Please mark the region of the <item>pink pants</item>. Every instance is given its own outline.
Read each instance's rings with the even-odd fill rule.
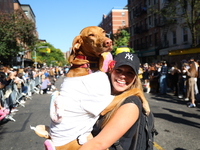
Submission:
[[[9,110],[8,110],[4,108],[3,107],[0,111],[0,122],[4,117],[5,119],[5,116],[9,114]]]

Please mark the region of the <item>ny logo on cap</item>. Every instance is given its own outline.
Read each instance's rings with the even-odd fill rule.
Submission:
[[[135,56],[131,55],[133,54],[127,53],[125,57],[125,60],[127,58],[129,60],[133,61],[133,57]]]

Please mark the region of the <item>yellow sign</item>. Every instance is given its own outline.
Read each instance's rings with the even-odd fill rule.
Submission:
[[[169,54],[170,56],[177,55],[191,54],[194,53],[200,53],[200,48],[192,48],[190,49],[186,49],[178,50],[170,51]]]
[[[46,48],[46,53],[50,53],[52,51],[48,48]]]

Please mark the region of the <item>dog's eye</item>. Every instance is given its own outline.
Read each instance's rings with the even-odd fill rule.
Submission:
[[[89,34],[89,36],[94,36],[94,34]]]
[[[105,36],[109,38],[110,38],[110,34],[106,33]]]

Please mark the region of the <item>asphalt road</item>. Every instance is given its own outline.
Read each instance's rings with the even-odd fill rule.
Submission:
[[[156,128],[159,133],[155,138],[155,145],[154,150],[200,150],[200,114],[200,103],[197,108],[186,108],[186,102],[183,101],[174,96],[170,93],[164,96],[155,95],[150,93],[145,95],[149,102],[151,107],[151,109],[155,116],[155,124]],[[41,95],[35,94],[31,97],[34,99],[26,101],[25,108],[21,107],[17,108],[20,110],[14,116],[15,122],[10,121],[0,126],[0,150],[44,150],[43,144],[45,139],[39,137],[30,129],[30,125],[35,126],[41,124],[48,125],[50,124],[49,109],[50,99],[51,95],[49,94]],[[56,83],[56,87],[59,88],[63,80],[62,76]]]

